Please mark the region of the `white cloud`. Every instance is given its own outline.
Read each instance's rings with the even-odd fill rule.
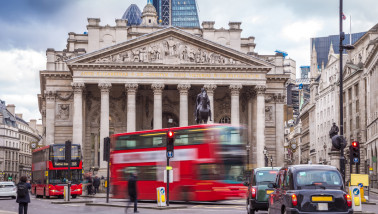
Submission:
[[[31,50],[25,50],[13,49],[9,51],[0,51],[1,66],[0,69],[0,99],[4,100],[8,104],[14,104],[16,107],[16,113],[22,113],[25,120],[28,121],[31,119],[38,119],[41,117],[38,111],[38,102],[37,95],[39,92],[39,70],[45,69],[46,63],[46,58],[44,53]]]
[[[298,21],[288,24],[282,28],[281,35],[283,35],[287,39],[292,41],[297,42],[309,41],[309,38],[314,37],[323,29],[323,22],[319,20],[305,20],[303,21]]]

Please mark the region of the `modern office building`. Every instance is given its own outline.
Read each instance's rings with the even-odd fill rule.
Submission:
[[[333,45],[333,49],[335,53],[335,54],[339,54],[339,35],[332,35],[325,37],[321,37],[311,38],[311,49],[312,51],[314,44],[316,49],[317,55],[317,64],[322,67],[322,64],[327,65],[328,60],[328,56],[331,44]],[[353,44],[363,36],[366,32],[361,32],[359,33],[353,33],[351,36],[352,44]],[[342,44],[350,44],[350,34],[345,34],[345,39]],[[346,54],[346,52],[343,53]]]
[[[170,25],[178,27],[189,28],[200,28],[197,7],[196,0],[153,0],[152,2],[156,9],[158,17],[158,22],[162,25]],[[150,3],[152,0],[147,1]]]
[[[300,66],[301,72],[301,79],[308,79],[309,77],[310,70],[310,66]]]
[[[141,16],[142,16],[141,10],[139,8],[136,4],[131,4],[125,12],[122,17],[122,19],[128,20],[127,24],[128,26],[139,25],[141,24],[142,20]]]

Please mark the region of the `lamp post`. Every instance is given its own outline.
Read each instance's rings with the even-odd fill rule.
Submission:
[[[339,100],[340,116],[339,114],[340,120],[340,136],[344,137],[343,136],[343,80],[342,76],[343,68],[343,50],[350,50],[355,48],[351,45],[345,45],[344,47],[342,43],[345,38],[345,34],[343,31],[343,0],[339,0],[339,20],[340,38],[339,49],[340,59],[340,63],[339,68],[340,66],[339,77],[340,81],[339,96]],[[342,145],[340,151],[340,171],[342,175],[344,184],[345,184],[345,166],[344,149],[345,145]]]

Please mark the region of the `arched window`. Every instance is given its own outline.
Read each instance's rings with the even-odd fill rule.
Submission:
[[[231,122],[231,121],[230,117],[226,116],[222,117],[219,121],[219,123],[221,123],[226,124],[224,123],[230,124]]]

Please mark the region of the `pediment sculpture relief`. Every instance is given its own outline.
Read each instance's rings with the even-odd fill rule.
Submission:
[[[140,47],[139,47],[119,53],[104,57],[103,57],[91,62],[98,63],[120,63],[135,62],[150,63],[183,64],[218,64],[223,65],[244,64],[239,61],[233,59],[195,46],[175,38],[171,37],[170,38],[159,41]]]

